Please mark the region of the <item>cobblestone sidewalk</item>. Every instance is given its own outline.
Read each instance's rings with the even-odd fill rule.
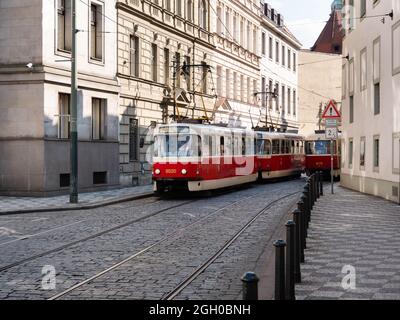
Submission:
[[[311,299],[396,299],[400,299],[400,206],[382,199],[355,192],[336,186],[336,195],[331,195],[327,189],[325,195],[319,200],[314,209],[307,242],[306,263],[302,265],[302,283],[296,286],[296,296],[298,300]],[[348,271],[342,269],[346,266],[355,267],[355,289],[349,289],[345,290],[342,286],[342,282]],[[350,284],[347,276],[345,283]]]
[[[53,210],[85,208],[89,208],[95,205],[100,205],[125,200],[147,194],[152,193],[152,185],[147,186],[142,186],[116,189],[112,190],[86,193],[81,193],[79,196],[79,205],[74,205],[69,203],[69,196],[67,195],[60,196],[39,198],[29,197],[14,197],[0,196],[0,214],[13,213],[32,211],[41,211],[49,209]]]

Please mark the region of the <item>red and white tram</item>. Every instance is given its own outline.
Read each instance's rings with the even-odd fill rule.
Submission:
[[[299,176],[305,170],[304,139],[300,136],[280,133],[258,132],[237,128],[228,128],[211,125],[190,124],[178,123],[179,124],[162,125],[158,127],[155,134],[153,174],[154,191],[160,193],[175,191],[188,191],[193,192],[220,189],[255,182],[258,178],[267,179],[290,176]]]
[[[310,175],[317,171],[322,171],[326,176],[330,175],[331,167],[331,140],[325,139],[325,132],[320,131],[306,138],[306,171],[307,175]],[[333,171],[335,179],[340,177],[341,147],[340,138],[333,141]]]

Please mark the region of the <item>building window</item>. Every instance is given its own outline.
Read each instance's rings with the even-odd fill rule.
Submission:
[[[103,60],[103,37],[102,10],[102,6],[91,3],[90,26],[90,40],[91,38],[90,55],[91,59],[99,60]]]
[[[204,61],[201,62],[202,68],[202,93],[207,94],[207,90],[208,90],[207,86],[208,74],[209,69],[206,62]]]
[[[282,66],[284,66],[285,68],[286,63],[285,59],[286,55],[286,50],[284,45],[282,45],[282,59],[281,63],[282,61]]]
[[[221,66],[217,66],[217,94],[220,96],[222,96],[223,92],[222,83],[223,81],[222,76],[223,78],[222,72],[222,68]]]
[[[392,33],[392,61],[393,75],[400,73],[400,21],[393,26]]]
[[[174,72],[176,72],[175,79],[176,83],[176,87],[180,88],[181,86],[181,73],[179,69],[179,67],[181,64],[181,56],[179,52],[176,52],[175,55],[175,61]]]
[[[244,77],[241,73],[240,78],[240,89],[241,97],[241,101],[245,102],[246,97],[246,93],[244,89],[245,89],[244,86]]]
[[[275,108],[276,112],[279,112],[279,97],[280,96],[276,97],[276,101]],[[279,94],[279,83],[276,83],[275,86],[275,92]]]
[[[380,82],[378,82],[374,84],[374,115],[376,115],[380,114]]]
[[[361,18],[366,16],[366,0],[361,0],[360,3],[360,16]]]
[[[199,23],[200,27],[204,29],[208,29],[207,26],[207,14],[208,14],[206,2],[205,0],[200,0],[199,3]]]
[[[262,36],[262,44],[261,42],[262,55],[265,56],[266,52],[266,35],[263,31]]]
[[[349,123],[354,123],[354,96],[350,96],[349,101]]]
[[[348,156],[349,168],[351,169],[353,166],[353,139],[350,139],[349,142]]]
[[[193,22],[193,2],[192,0],[188,0],[187,3],[187,20],[191,22]]]
[[[60,188],[66,188],[70,186],[70,174],[60,174],[59,179],[60,177]]]
[[[293,71],[296,72],[297,72],[297,58],[296,53],[293,53]]]
[[[182,0],[176,0],[176,14],[181,17],[182,17]]]
[[[287,65],[288,69],[291,69],[291,51],[292,50],[288,49],[288,67]]]
[[[365,162],[366,148],[366,139],[365,137],[361,137],[360,142],[360,166],[362,170],[365,166]]]
[[[234,100],[238,100],[238,95],[237,84],[238,86],[237,81],[237,74],[235,71],[233,74],[233,98]]]
[[[58,129],[58,138],[61,139],[69,139],[70,137],[70,95],[68,94],[60,93],[59,96],[59,108]]]
[[[139,41],[139,37],[135,36],[131,36],[130,39],[130,75],[135,77],[139,77],[139,60],[140,56]]]
[[[398,174],[400,174],[400,132],[393,134],[393,149],[392,147],[393,153],[392,161],[393,163],[393,173]]]
[[[269,37],[269,59],[273,60],[273,38],[271,37]]]
[[[62,51],[71,52],[72,46],[72,38],[71,15],[71,0],[57,0],[57,26],[58,30],[57,35],[57,49]]]
[[[255,78],[253,81],[253,92],[250,92],[250,96],[253,97],[254,97],[254,92],[255,94],[258,90],[257,89],[257,81]],[[259,104],[256,102],[254,102],[254,104]],[[256,100],[255,98],[254,101]]]
[[[267,78],[263,77],[261,79],[261,92],[269,91],[268,90],[268,88],[266,88],[266,79]],[[261,93],[262,105],[264,107],[266,107],[266,99],[268,95],[263,93],[262,95]]]
[[[375,171],[379,170],[380,160],[380,140],[379,136],[374,136],[373,149],[373,161],[374,171]]]
[[[222,36],[223,34],[222,17],[222,9],[223,8],[219,7],[217,9],[217,31],[218,35]]]
[[[275,45],[276,53],[275,51],[276,59],[276,63],[279,63],[279,42],[276,41]]]
[[[92,139],[95,140],[104,140],[106,136],[105,132],[106,130],[107,113],[106,108],[106,101],[105,99],[93,98],[92,101]]]
[[[226,95],[225,93],[226,98],[230,98],[231,96],[230,84],[231,84],[230,72],[228,68],[226,71]]]
[[[170,81],[170,52],[168,48],[165,48],[164,51],[164,83],[167,85],[169,85]]]
[[[354,73],[354,59],[351,59],[349,63],[349,94],[352,95],[353,95],[354,91],[354,84],[355,80]]]
[[[288,105],[287,110],[288,110],[287,112],[289,116],[291,113],[291,90],[289,87],[287,90],[287,100],[288,98],[287,105]]]
[[[152,69],[151,76],[151,80],[155,82],[158,82],[158,49],[157,44],[152,44],[152,55],[151,71]]]
[[[138,119],[131,118],[129,124],[129,158],[130,162],[139,161],[139,142],[138,144],[139,136],[139,123]]]
[[[191,66],[191,60],[189,56],[185,56],[184,60],[185,66],[186,67],[182,69],[186,84],[186,90],[189,91],[190,91],[191,87],[191,69],[190,64]]]
[[[282,114],[285,114],[286,103],[285,99],[286,100],[285,96],[286,94],[286,90],[285,86],[282,85],[282,92],[281,90],[282,94],[281,101]]]
[[[367,49],[365,48],[361,51],[360,56],[360,81],[361,91],[365,90],[367,87]]]
[[[296,116],[297,114],[297,95],[296,90],[293,90],[293,115]]]
[[[346,67],[345,63],[342,67],[342,98],[343,100],[346,96],[347,90],[346,71]]]

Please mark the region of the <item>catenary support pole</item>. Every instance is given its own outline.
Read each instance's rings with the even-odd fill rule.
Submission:
[[[78,93],[77,76],[77,35],[78,31],[76,28],[76,15],[77,13],[76,0],[71,0],[72,22],[72,45],[71,68],[71,103],[70,118],[71,142],[70,159],[71,173],[70,178],[70,202],[75,204],[79,202],[78,195],[78,141],[77,118]]]

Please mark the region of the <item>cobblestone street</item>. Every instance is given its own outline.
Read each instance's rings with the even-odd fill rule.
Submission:
[[[162,200],[155,197],[117,204],[91,210],[67,212],[56,212],[0,216],[0,246],[2,253],[0,257],[0,299],[48,299],[128,258],[133,257],[113,270],[104,274],[59,298],[66,299],[160,299],[172,290],[200,265],[219,250],[247,223],[261,210],[271,203],[270,207],[212,264],[178,295],[176,299],[241,299],[241,286],[240,277],[245,271],[261,269],[260,258],[265,250],[272,250],[273,233],[284,225],[284,219],[297,200],[305,180],[301,179],[283,182],[256,185],[209,198],[195,198]],[[42,290],[42,268],[47,265],[55,266],[57,285],[55,290]]]
[[[302,267],[302,283],[296,287],[297,299],[366,299],[400,299],[400,236],[399,232],[400,220],[400,206],[382,199],[362,194],[337,186],[335,190],[335,195],[331,195],[329,190],[317,203],[313,213],[309,231],[305,256],[306,262]],[[346,266],[355,267],[355,289],[343,290],[342,281],[346,274],[341,271]]]

